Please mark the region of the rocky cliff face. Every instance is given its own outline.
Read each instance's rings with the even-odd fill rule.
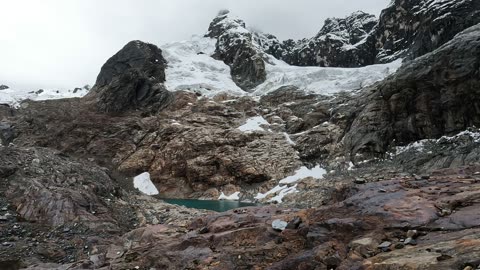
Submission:
[[[476,25],[457,35],[454,39],[435,51],[406,64],[393,76],[372,88],[366,98],[370,100],[359,113],[346,136],[347,148],[354,154],[361,150],[366,150],[371,152],[384,153],[392,143],[402,144],[426,138],[437,138],[445,134],[452,134],[480,124],[479,111],[480,100],[478,99],[480,86],[479,81],[480,76],[479,72],[480,60],[477,56],[480,52],[480,42],[477,38],[480,34],[480,25]]]
[[[306,39],[295,42],[291,40],[287,40],[279,46],[283,49],[276,53],[272,52],[274,56],[292,65],[303,66],[311,66],[352,67],[363,66],[369,64],[367,56],[368,55],[367,46],[365,46],[366,39],[377,23],[376,16],[362,12],[357,12],[345,18],[331,18],[326,20],[324,25],[317,35],[310,39]]]
[[[231,18],[227,10],[217,16],[210,25],[206,36],[217,39],[216,50],[213,57],[221,60],[231,67],[231,74],[234,81],[239,87],[246,91],[250,90],[262,83],[266,78],[265,63],[261,55],[261,53],[255,45],[252,33],[246,29],[245,23],[239,19]]]
[[[420,1],[400,0],[394,0],[389,7],[384,10],[380,16],[379,22],[372,36],[374,37],[377,54],[375,58],[375,62],[387,62],[395,59],[407,57],[413,59],[432,51],[449,41],[458,33],[471,26],[480,23],[480,2],[473,0],[462,1],[450,0],[439,1],[425,0]]]

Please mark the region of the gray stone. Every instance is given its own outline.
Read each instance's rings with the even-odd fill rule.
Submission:
[[[407,238],[414,238],[418,235],[418,231],[416,230],[409,230],[406,235],[407,235]]]
[[[287,222],[277,219],[272,222],[272,228],[277,231],[281,231],[285,230],[288,224]]]
[[[302,223],[302,219],[300,217],[296,217],[294,218],[290,221],[286,227],[286,229],[298,229],[301,223]]]
[[[407,238],[404,242],[405,245],[415,245],[417,244],[416,240],[415,240],[412,238]]]
[[[367,181],[363,178],[356,178],[354,181],[355,184],[365,184]]]
[[[380,249],[384,250],[384,251],[389,249],[392,244],[391,242],[387,241],[383,242],[377,247]]]

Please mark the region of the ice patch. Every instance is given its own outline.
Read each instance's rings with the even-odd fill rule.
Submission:
[[[266,130],[260,126],[263,125],[269,125],[269,123],[261,116],[257,116],[247,119],[246,123],[238,128],[241,131],[248,133],[256,131],[264,131]]]
[[[239,198],[240,192],[236,192],[229,196],[227,196],[222,192],[218,199],[219,200],[229,200],[236,201],[240,200],[240,196]]]
[[[317,166],[311,169],[308,169],[308,168],[304,166],[297,170],[293,176],[290,176],[279,181],[280,184],[288,184],[293,183],[305,178],[310,177],[316,178],[318,179],[322,179],[325,174],[327,173],[326,170],[317,165]]]
[[[317,94],[330,95],[344,91],[352,91],[359,90],[374,83],[379,81],[392,74],[402,65],[402,59],[386,64],[373,65],[357,68],[342,68],[320,67],[303,67],[291,66],[279,60],[274,61],[274,65],[267,64],[267,80],[254,90],[253,95],[261,96],[277,89],[282,86],[290,85],[295,86],[305,91]]]
[[[270,199],[269,202],[273,202],[282,203],[284,197],[289,194],[298,192],[297,188],[297,184],[290,186],[284,184],[291,184],[308,177],[314,177],[312,178],[322,179],[327,172],[318,165],[310,170],[304,166],[297,170],[294,175],[285,178],[279,181],[279,185],[276,186],[272,189],[265,193],[258,193],[255,197],[255,199],[260,200],[264,199],[270,195],[275,194],[275,196]]]
[[[134,177],[133,183],[134,181],[134,187],[139,190],[143,193],[147,195],[158,195],[159,193],[157,189],[150,179],[150,173],[146,172]]]
[[[292,145],[296,145],[296,144],[291,138],[288,133],[285,132],[283,133],[288,144]]]
[[[289,187],[284,186],[285,188],[281,190],[278,194],[268,201],[273,202],[282,203],[285,196],[289,194],[296,193],[299,191],[296,189],[297,185],[293,185],[295,186]]]

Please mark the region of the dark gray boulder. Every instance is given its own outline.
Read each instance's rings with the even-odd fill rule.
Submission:
[[[163,57],[162,52],[157,46],[139,41],[132,41],[106,62],[102,68],[95,85],[85,99],[94,101],[99,111],[111,113],[118,113],[127,110],[147,107],[155,111],[161,110],[168,104],[173,95],[164,88],[166,60]]]
[[[5,85],[0,85],[0,90],[4,90],[9,89],[9,87]]]
[[[126,73],[129,71],[134,70],[140,71],[144,76],[150,79],[154,82],[163,83],[165,80],[165,75],[166,61],[163,57],[162,52],[157,46],[136,40],[137,41],[132,41],[127,44],[118,52],[107,61],[102,67],[96,81],[95,87],[102,87],[110,83],[113,79]]]
[[[0,145],[7,145],[11,142],[12,142],[15,136],[15,133],[12,126],[9,123],[0,121]]]

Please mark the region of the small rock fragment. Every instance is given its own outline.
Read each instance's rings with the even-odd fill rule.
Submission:
[[[416,237],[418,235],[418,231],[416,230],[409,230],[407,233],[407,238],[412,238],[412,239]]]
[[[415,245],[418,243],[412,238],[407,238],[404,243],[406,245]]]
[[[209,232],[209,229],[206,227],[204,227],[199,230],[199,234],[205,234]]]
[[[382,243],[377,247],[380,249],[384,251],[388,251],[390,247],[392,244],[391,242],[387,241],[386,241]]]
[[[272,221],[272,228],[277,231],[281,231],[285,230],[288,224],[288,223],[279,219]]]
[[[365,184],[366,182],[367,181],[363,178],[356,178],[354,181],[355,184]]]
[[[437,260],[438,261],[443,261],[448,260],[453,258],[452,256],[444,254],[443,254],[436,258]]]
[[[287,224],[286,229],[298,229],[298,228],[302,222],[301,218],[297,216],[293,219]]]

